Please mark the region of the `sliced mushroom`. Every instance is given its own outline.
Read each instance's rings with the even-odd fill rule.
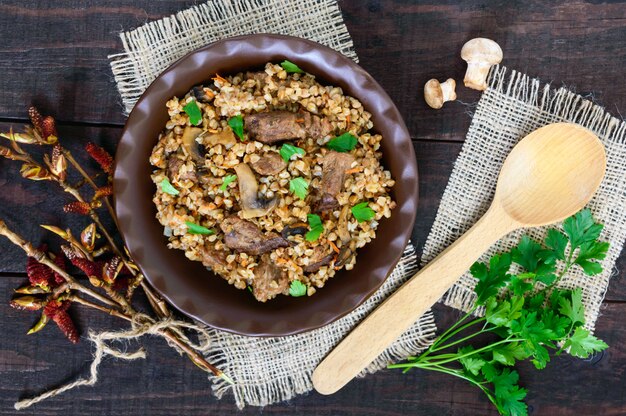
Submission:
[[[289,246],[289,242],[279,235],[273,232],[269,232],[265,234],[252,222],[241,219],[236,216],[231,216],[222,221],[220,227],[224,233],[224,243],[230,248],[238,252],[243,252],[253,255],[257,255],[266,253],[280,247],[285,247]]]
[[[253,170],[259,174],[265,176],[278,174],[281,171],[286,168],[287,164],[279,154],[275,152],[268,152],[259,158],[259,160],[255,162],[250,164]]]
[[[345,205],[342,209],[339,216],[338,220],[337,233],[344,246],[351,241],[351,237],[348,228],[349,210],[349,206]]]
[[[330,264],[334,257],[334,252],[326,250],[321,246],[317,246],[314,250],[314,252],[309,262],[310,263],[302,268],[305,273],[312,273],[316,272],[323,266]]]
[[[234,168],[237,174],[242,210],[242,216],[246,219],[264,216],[269,214],[277,205],[277,197],[269,199],[258,196],[258,184],[254,174],[248,165],[244,163],[240,163]]]
[[[254,280],[252,286],[252,292],[255,298],[261,302],[265,302],[286,291],[289,287],[289,282],[287,274],[280,268],[272,263],[272,262],[266,254],[261,259],[254,271]]]
[[[245,116],[245,127],[251,137],[258,141],[269,144],[285,140],[302,139],[308,137],[316,139],[323,138],[329,134],[332,128],[328,120],[318,117],[307,112],[301,113],[295,113],[287,111],[272,111],[268,112],[249,114]]]
[[[200,152],[199,145],[196,141],[196,138],[201,134],[203,130],[201,128],[195,127],[186,126],[183,132],[182,137],[182,144],[183,148],[187,154],[191,156],[195,163],[204,164],[204,158]]]
[[[206,132],[200,136],[201,142],[206,146],[214,146],[220,144],[224,146],[227,150],[231,148],[235,145],[237,141],[233,131],[228,127],[221,132],[215,133]]]
[[[354,157],[348,153],[343,153],[331,151],[324,156],[322,163],[322,178],[319,193],[321,195],[315,205],[315,211],[322,212],[337,207],[338,203],[336,197],[340,192],[344,182],[345,176],[345,171],[348,170],[354,161]]]
[[[226,268],[227,264],[226,259],[226,252],[218,250],[211,246],[207,242],[207,244],[199,249],[199,251],[203,265],[209,268],[217,273],[222,273],[226,272]]]
[[[338,268],[342,267],[347,263],[348,263],[354,254],[354,250],[348,245],[346,245],[341,248],[339,253],[338,253],[336,262],[335,263],[334,267]]]
[[[294,223],[296,224],[292,224],[285,226],[281,232],[281,236],[286,239],[290,236],[297,235],[305,235],[309,228],[308,224],[304,223]]]

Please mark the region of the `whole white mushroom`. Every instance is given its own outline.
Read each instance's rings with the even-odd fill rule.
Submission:
[[[438,109],[442,108],[444,102],[453,101],[457,98],[455,91],[456,83],[454,79],[450,78],[443,83],[441,83],[436,79],[432,79],[427,82],[424,87],[424,97],[426,102],[431,108]]]
[[[465,43],[461,51],[461,57],[469,64],[464,79],[464,85],[469,88],[482,91],[487,88],[487,78],[489,70],[492,66],[501,62],[503,57],[503,53],[501,48],[495,41],[485,38],[475,38]]]

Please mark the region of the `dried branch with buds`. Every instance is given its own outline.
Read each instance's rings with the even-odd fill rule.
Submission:
[[[112,193],[113,157],[102,148],[92,143],[85,145],[85,151],[100,165],[103,175],[90,176],[59,141],[55,121],[51,116],[44,117],[32,106],[28,113],[33,126],[26,126],[23,132],[0,132],[0,137],[9,141],[9,147],[0,145],[0,156],[10,160],[22,162],[21,176],[27,179],[55,183],[74,199],[63,206],[64,212],[88,216],[91,221],[76,238],[71,230],[51,225],[41,226],[66,241],[60,253],[49,252],[46,246],[36,248],[12,230],[0,218],[0,233],[22,249],[28,256],[26,268],[29,284],[15,289],[16,294],[10,305],[20,310],[41,311],[41,318],[27,333],[39,332],[52,320],[72,343],[79,342],[79,334],[68,312],[71,304],[79,304],[131,322],[134,329],[119,336],[124,339],[149,333],[160,335],[202,369],[230,382],[225,374],[205,360],[198,346],[192,343],[184,334],[185,328],[202,332],[199,327],[189,323],[172,319],[172,314],[164,300],[149,286],[125,247],[120,248],[104,225],[97,210],[104,205],[117,226],[117,219],[108,198]],[[92,377],[46,393],[37,398],[18,403],[17,407],[22,408],[78,385],[93,385],[97,379],[97,360],[92,368]],[[141,287],[149,301],[154,317],[138,311],[133,305],[134,292]],[[22,144],[50,146],[51,151],[43,156],[43,163],[39,162],[21,146]],[[66,271],[66,260],[86,275],[88,284],[84,284]],[[68,180],[68,169],[71,165],[83,179],[73,186]],[[93,190],[91,198],[85,198],[80,191],[83,184],[88,184]],[[106,177],[106,184],[99,186],[95,181],[100,177]],[[119,352],[119,358],[136,359],[138,354],[129,357]],[[92,336],[97,344],[104,337]],[[108,332],[106,340],[116,340]]]

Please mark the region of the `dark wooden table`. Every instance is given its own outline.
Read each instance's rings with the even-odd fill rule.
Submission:
[[[467,39],[481,35],[497,40],[504,49],[504,64],[558,85],[564,84],[603,105],[615,115],[626,114],[626,2],[593,0],[583,1],[359,1],[341,1],[342,10],[362,65],[384,86],[400,108],[413,137],[419,165],[421,197],[413,241],[421,249],[470,122],[470,112],[480,93],[459,87],[459,100],[436,112],[426,107],[421,96],[423,83],[431,77],[462,79],[465,66],[458,53]],[[106,56],[121,49],[117,33],[168,15],[194,4],[192,0],[150,1],[4,0],[0,4],[0,130],[26,123],[26,109],[32,102],[59,119],[61,136],[77,150],[85,139],[91,139],[113,152],[125,121]],[[145,339],[148,360],[129,363],[107,359],[101,367],[101,379],[94,388],[81,388],[22,412],[37,415],[67,414],[175,415],[236,414],[232,400],[216,401],[204,374],[174,352],[160,339]],[[555,359],[541,373],[526,365],[520,367],[521,383],[530,390],[527,401],[533,415],[626,415],[626,330],[621,321],[626,314],[625,256],[621,256],[597,325],[597,335],[607,341],[611,349],[587,362],[564,356]],[[0,314],[0,414],[15,414],[14,401],[79,375],[87,375],[92,345],[84,341],[72,347],[53,326],[31,337],[24,334],[33,323],[33,315],[12,310],[7,304],[14,288],[24,281],[25,256],[5,240],[0,240]],[[243,414],[374,415],[457,415],[496,414],[493,408],[477,389],[444,375],[415,371],[404,376],[394,371],[384,371],[353,382],[334,396],[325,397],[314,393],[264,409],[246,408]],[[79,228],[86,220],[61,214],[60,207],[68,200],[57,191],[19,178],[15,164],[0,160],[0,217],[35,242],[41,241],[41,222]],[[76,308],[74,315],[82,330],[113,328],[120,324],[114,318]],[[452,322],[458,313],[443,306],[435,307],[440,327]]]

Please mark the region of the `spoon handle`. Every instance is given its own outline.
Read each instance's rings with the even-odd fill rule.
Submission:
[[[312,378],[315,389],[322,394],[332,394],[344,386],[374,360],[395,340],[404,332],[439,299],[470,266],[496,241],[509,232],[521,226],[508,217],[496,206],[492,205],[488,212],[469,230],[390,296],[335,347],[316,368]]]

